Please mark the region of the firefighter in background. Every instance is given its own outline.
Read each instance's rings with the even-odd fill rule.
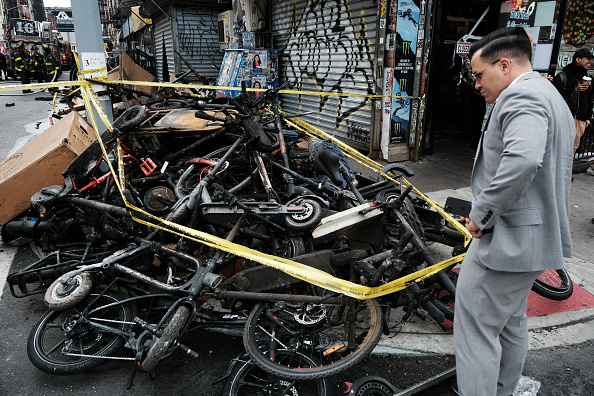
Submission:
[[[37,46],[33,45],[30,49],[34,52],[31,56],[30,69],[32,78],[37,80],[38,83],[44,83],[45,79],[45,61],[44,56],[40,54]]]
[[[29,55],[25,51],[25,47],[23,43],[19,43],[16,48],[17,50],[14,57],[14,67],[17,80],[21,81],[23,85],[30,83],[29,64]],[[23,91],[23,93],[29,93],[32,91],[28,89]]]
[[[58,73],[60,69],[60,65],[51,51],[51,48],[48,46],[44,46],[43,49],[44,52],[45,66],[46,82],[50,82],[57,78],[59,73]]]
[[[0,53],[0,81],[7,80],[8,80],[7,69],[7,59],[5,55],[1,52]]]

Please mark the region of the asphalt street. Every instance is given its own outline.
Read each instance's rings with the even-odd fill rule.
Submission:
[[[225,334],[198,330],[190,333],[183,341],[200,355],[195,359],[178,351],[158,366],[154,378],[137,372],[134,363],[127,360],[110,361],[87,373],[71,376],[56,376],[44,373],[33,367],[27,357],[26,346],[30,330],[44,311],[41,295],[18,299],[13,298],[4,282],[6,275],[24,268],[37,258],[28,246],[0,245],[0,329],[2,336],[0,344],[0,395],[62,395],[66,394],[89,395],[212,395],[221,393],[223,382],[215,382],[224,375],[231,360],[243,351],[240,334]],[[530,318],[531,343],[524,374],[541,383],[538,395],[594,395],[594,308],[584,308]],[[400,332],[383,338],[374,354],[355,367],[332,378],[337,396],[347,389],[345,383],[353,382],[364,376],[381,376],[402,391],[455,365],[451,332],[430,321],[415,319],[403,326]],[[438,142],[435,154],[423,157],[420,162],[409,164],[416,174],[411,180],[418,189],[442,204],[449,195],[467,197],[474,150],[458,140]],[[577,174],[572,184],[571,223],[575,254],[566,263],[574,282],[588,292],[594,294],[594,225],[590,220],[594,215],[594,201],[592,197],[594,177],[582,172]],[[48,127],[52,106],[47,93],[36,93],[24,96],[18,90],[13,93],[0,92],[0,109],[3,113],[0,131],[0,160],[4,158]],[[446,382],[431,386],[417,395],[454,395]],[[449,252],[436,250],[436,255],[446,258]],[[0,86],[16,84],[3,82]],[[6,107],[7,102],[15,105]]]

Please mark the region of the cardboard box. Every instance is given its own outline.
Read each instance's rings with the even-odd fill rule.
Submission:
[[[108,80],[112,81],[119,80],[154,82],[157,82],[156,78],[151,74],[138,65],[125,53],[120,54],[119,61],[119,66],[111,70],[108,74]],[[127,87],[148,93],[153,93],[159,88],[154,86],[144,86],[142,85],[128,86]]]
[[[32,195],[46,186],[65,184],[62,173],[74,158],[78,155],[96,139],[93,127],[87,121],[76,112],[71,112],[17,151],[0,164],[0,224],[4,224],[29,208]]]

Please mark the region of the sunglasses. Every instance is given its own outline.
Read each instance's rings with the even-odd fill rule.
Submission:
[[[478,72],[474,73],[471,73],[472,77],[477,81],[480,81],[482,78],[482,74],[485,70],[501,61],[501,59],[498,59]]]

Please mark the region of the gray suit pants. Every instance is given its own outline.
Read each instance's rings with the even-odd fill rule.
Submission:
[[[463,263],[457,284],[455,308],[454,335],[458,389],[463,396],[511,396],[521,375],[528,348],[529,340],[526,311],[528,294],[534,281],[543,272],[505,272],[491,270],[480,263],[472,253],[472,247]]]

